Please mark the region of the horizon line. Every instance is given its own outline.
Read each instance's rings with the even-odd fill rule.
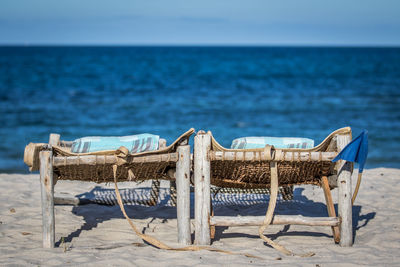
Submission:
[[[177,44],[169,43],[161,44],[149,43],[124,44],[90,43],[64,43],[66,44],[58,43],[32,43],[34,44],[26,43],[0,43],[0,47],[305,47],[303,48],[310,47],[343,48],[400,48],[400,44],[284,44],[286,43],[278,44],[239,44],[241,43],[225,44],[221,43],[199,44],[194,43],[183,44],[175,43]]]

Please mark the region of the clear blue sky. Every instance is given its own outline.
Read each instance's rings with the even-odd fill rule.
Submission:
[[[182,44],[187,45],[194,44],[205,45],[209,44],[230,45],[389,45],[400,46],[400,0],[337,0],[333,1],[317,0],[282,0],[278,1],[256,0],[231,0],[227,1],[211,0],[192,1],[187,0],[27,0],[0,0],[0,44],[108,44],[139,45],[143,44],[164,45]]]

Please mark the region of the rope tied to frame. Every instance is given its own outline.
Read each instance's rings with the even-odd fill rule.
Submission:
[[[173,248],[153,237],[140,232],[127,214],[124,207],[117,183],[118,182],[117,173],[118,167],[126,163],[129,152],[125,147],[120,147],[116,152],[116,158],[117,156],[116,164],[113,165],[113,171],[115,190],[117,201],[124,216],[127,220],[133,230],[141,239],[155,247],[161,249],[175,251],[197,251],[204,250],[233,255],[242,255],[253,258],[264,259],[260,257],[246,253],[237,253],[225,250],[218,249],[207,246],[188,246],[180,248]],[[276,206],[278,186],[278,177],[277,164],[274,160],[275,156],[275,150],[273,146],[266,146],[264,153],[265,158],[271,161],[271,196],[267,212],[263,224],[259,229],[259,233],[260,237],[271,246],[286,255],[290,255],[294,256],[295,254],[288,250],[283,246],[276,243],[262,233],[272,221],[274,211]],[[314,255],[314,253],[308,253],[300,256],[303,257],[309,257]]]
[[[218,252],[226,254],[235,255],[243,255],[247,257],[255,258],[260,259],[264,259],[262,258],[251,254],[245,253],[237,253],[225,250],[213,248],[208,246],[188,246],[180,248],[174,248],[164,243],[153,237],[146,234],[140,232],[132,221],[126,213],[117,183],[118,183],[117,173],[118,167],[126,163],[129,152],[125,147],[120,147],[116,152],[117,161],[113,166],[113,171],[115,190],[117,201],[124,216],[135,233],[138,236],[143,240],[156,248],[173,251],[196,251],[205,250],[213,252]]]
[[[276,153],[281,154],[281,151],[276,151],[274,147],[267,144],[264,149],[265,156],[264,154],[265,159],[270,161],[270,172],[271,176],[270,189],[270,199],[265,217],[263,223],[259,228],[259,234],[260,238],[266,242],[266,243],[282,253],[291,256],[310,257],[316,254],[314,253],[308,253],[299,255],[295,254],[281,245],[275,242],[269,238],[264,235],[265,229],[271,224],[273,217],[276,205],[278,192],[278,171],[277,162],[275,161],[275,157]],[[294,161],[294,153],[292,159]]]

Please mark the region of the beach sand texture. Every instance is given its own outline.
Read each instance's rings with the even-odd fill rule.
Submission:
[[[78,206],[55,206],[56,226],[56,249],[42,249],[42,221],[40,197],[39,175],[0,174],[0,261],[0,265],[39,265],[132,266],[263,266],[271,264],[288,266],[335,266],[339,263],[348,266],[370,265],[377,266],[399,266],[400,246],[400,169],[377,168],[364,171],[364,178],[358,198],[353,209],[353,223],[355,231],[354,247],[345,248],[334,244],[330,227],[288,226],[271,225],[265,230],[266,235],[296,253],[314,252],[316,256],[305,258],[294,256],[284,256],[274,249],[265,245],[259,237],[257,227],[217,227],[212,247],[242,253],[249,253],[264,259],[249,258],[242,255],[228,255],[209,251],[187,252],[177,252],[160,250],[143,243],[134,233],[120,211],[119,205],[109,206],[93,204]],[[181,247],[177,244],[176,209],[169,204],[169,191],[167,182],[162,182],[159,204],[153,207],[131,204],[126,206],[127,212],[143,232],[153,236],[174,247]],[[278,201],[277,214],[300,214],[306,216],[328,216],[321,187],[307,186],[295,187],[294,201]],[[247,195],[243,196],[219,195],[214,199],[215,215],[264,215],[267,207],[267,196]],[[113,185],[86,183],[75,181],[59,181],[54,190],[59,193],[82,194],[91,198],[98,192],[112,194]],[[148,190],[140,189],[150,184],[146,182],[141,184],[121,183],[119,187],[134,196],[144,196]],[[333,192],[334,201],[337,201],[337,188]],[[353,187],[355,182],[356,171],[353,175]],[[130,189],[134,187],[140,188],[136,191]]]

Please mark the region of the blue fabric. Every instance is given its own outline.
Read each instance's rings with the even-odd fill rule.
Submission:
[[[122,146],[126,147],[130,152],[132,154],[147,151],[157,150],[158,148],[159,136],[150,134],[140,134],[134,135],[117,137],[109,136],[111,137],[97,136],[83,137],[75,140],[72,145],[71,152],[78,153],[83,153],[99,151],[110,150],[115,150]]]
[[[286,137],[243,137],[235,139],[232,143],[231,149],[247,149],[262,148],[267,145],[272,145],[276,148],[298,148],[303,149],[312,148],[314,145],[314,140],[306,138]]]
[[[363,130],[361,134],[351,142],[344,148],[342,150],[332,161],[335,162],[341,159],[346,161],[355,162],[359,164],[359,172],[362,173],[367,158],[368,152],[368,132],[367,130]]]

